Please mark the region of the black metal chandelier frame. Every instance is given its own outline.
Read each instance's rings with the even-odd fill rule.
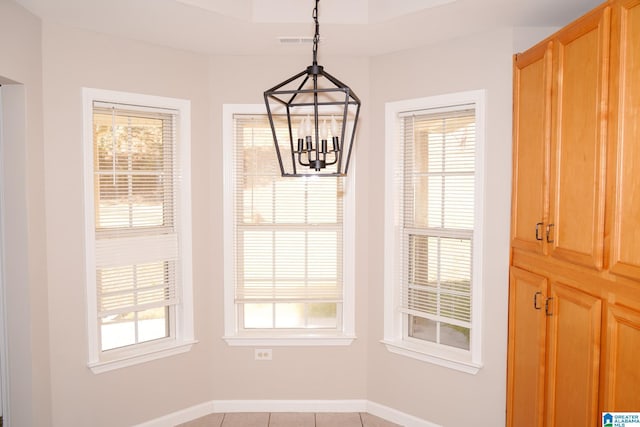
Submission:
[[[327,72],[317,61],[319,34],[318,7],[319,0],[315,0],[315,7],[313,11],[313,18],[315,25],[315,34],[313,40],[313,63],[303,71],[264,92],[264,98],[280,169],[282,176],[345,176],[348,170],[353,148],[361,101],[349,87]],[[278,140],[271,102],[284,107],[288,126],[288,140],[292,167],[288,171],[283,162],[283,155],[280,144],[287,144]],[[298,118],[300,122],[296,143],[294,143],[294,118]],[[332,124],[331,145],[328,141],[328,131],[326,121],[328,117]],[[320,78],[325,78],[334,87],[320,87],[319,82]],[[302,80],[294,85],[295,89],[286,88],[297,80]],[[334,116],[338,116],[342,122],[339,126]],[[321,129],[320,120],[325,120]],[[333,165],[336,167],[326,168]]]

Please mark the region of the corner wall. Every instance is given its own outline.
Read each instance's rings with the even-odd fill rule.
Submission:
[[[263,92],[309,66],[312,59],[309,51],[303,55],[261,56],[215,56],[211,58],[210,72],[211,78],[212,122],[215,128],[214,138],[211,142],[214,152],[209,166],[215,171],[212,186],[208,195],[215,206],[212,218],[216,224],[213,228],[214,253],[212,259],[212,281],[217,284],[213,292],[215,302],[214,317],[216,362],[214,368],[214,382],[221,385],[215,388],[214,400],[323,400],[364,399],[366,395],[366,339],[369,328],[366,320],[368,293],[368,262],[367,253],[368,213],[366,207],[366,196],[369,186],[367,179],[368,162],[366,152],[369,141],[367,107],[363,107],[357,138],[356,169],[350,169],[350,177],[356,180],[356,251],[355,281],[356,339],[350,346],[326,347],[273,347],[273,361],[265,362],[255,361],[253,347],[230,347],[218,337],[223,336],[223,279],[222,246],[223,242],[222,203],[222,145],[232,142],[222,140],[222,104],[264,104]],[[320,61],[327,71],[350,85],[362,100],[363,105],[369,105],[369,59],[362,57],[322,56]]]
[[[308,65],[308,55],[271,58],[234,56],[210,57],[82,31],[39,21],[9,0],[0,1],[0,75],[23,83],[27,126],[23,145],[16,145],[11,164],[12,188],[8,226],[15,235],[8,239],[13,248],[10,329],[13,386],[13,426],[70,426],[133,425],[213,400],[364,399],[449,427],[468,425],[497,426],[504,424],[506,358],[508,239],[511,152],[511,56],[515,42],[511,30],[502,30],[413,50],[371,58],[320,58],[329,71],[349,83],[363,100],[362,120],[357,145],[356,342],[345,348],[274,348],[274,360],[267,365],[253,361],[253,348],[229,348],[223,341],[222,207],[222,103],[262,103],[262,91]],[[188,353],[95,376],[87,367],[83,239],[81,90],[83,86],[184,98],[192,101],[192,153],[195,332],[199,343]],[[475,377],[390,354],[379,341],[383,334],[384,196],[384,102],[480,88],[488,90],[485,222],[484,367]]]
[[[213,155],[211,139],[208,61],[206,56],[74,29],[45,21],[43,25],[43,63],[47,245],[48,261],[46,269],[48,278],[52,416],[49,425],[71,427],[130,426],[210,400],[213,393],[213,367],[220,358],[212,351],[214,315],[212,289],[218,286],[211,265],[215,244],[209,240],[211,224],[211,201],[209,196],[212,172],[209,162]],[[96,375],[87,367],[88,355],[85,289],[84,241],[82,104],[82,86],[186,99],[191,101],[193,234],[193,267],[195,306],[195,335],[199,341],[190,352]]]
[[[222,140],[222,103],[263,103],[262,91],[308,65],[309,57],[284,56],[277,59],[256,56],[234,56],[210,57],[70,28],[46,21],[43,25],[43,62],[46,194],[48,242],[49,319],[51,347],[51,393],[54,411],[51,425],[72,426],[130,425],[143,422],[212,400],[363,399],[366,393],[367,276],[366,241],[367,209],[359,209],[357,261],[356,318],[358,339],[350,347],[275,347],[271,362],[255,362],[252,347],[229,347],[223,340],[222,187],[222,145],[230,142]],[[193,251],[196,344],[191,352],[97,375],[87,368],[87,343],[84,282],[81,87],[127,91],[189,99],[192,103],[192,159]],[[364,58],[333,58],[323,62],[332,72],[350,82],[358,82],[354,89],[367,102],[369,62]],[[361,200],[367,189],[366,175],[358,188],[357,198]],[[359,137],[367,141],[366,123]]]
[[[422,48],[373,58],[371,66],[372,101],[370,118],[373,150],[372,164],[384,165],[384,110],[386,102],[478,89],[487,89],[486,117],[484,242],[483,301],[483,367],[477,375],[470,375],[390,353],[379,341],[383,338],[383,320],[384,226],[384,192],[372,192],[369,205],[370,219],[371,276],[369,306],[370,336],[368,350],[368,399],[443,426],[499,426],[505,423],[508,277],[511,162],[512,73],[511,68],[513,42],[511,30],[497,30]],[[378,169],[370,169],[369,180],[371,188],[384,188],[384,174]]]
[[[11,1],[0,0],[0,82],[3,86],[3,168],[4,201],[4,276],[8,365],[9,413],[4,415],[15,426],[47,426],[51,415],[50,396],[48,314],[47,300],[46,253],[43,158],[42,107],[41,27],[39,19]]]

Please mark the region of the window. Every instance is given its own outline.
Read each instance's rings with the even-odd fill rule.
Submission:
[[[386,213],[385,342],[390,351],[473,373],[481,367],[481,281],[482,173],[484,92],[474,91],[443,96],[390,103],[386,105],[387,143],[387,172]]]
[[[353,338],[352,263],[352,245],[349,202],[353,192],[346,187],[354,178],[320,177],[305,178],[280,176],[270,125],[263,106],[226,105],[224,109],[225,143],[225,175],[227,179],[225,199],[225,243],[225,333],[227,342],[232,345],[251,345],[268,343],[272,345],[342,345],[350,343]],[[277,124],[284,134],[287,130],[285,116]]]
[[[89,365],[96,373],[188,350],[193,341],[192,311],[189,176],[189,101],[89,89],[83,91],[85,114],[85,192],[89,350]]]

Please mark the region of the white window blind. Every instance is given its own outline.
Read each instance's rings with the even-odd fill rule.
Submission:
[[[177,193],[180,175],[176,146],[177,111],[93,101],[93,149],[96,292],[100,347],[104,351],[172,336],[174,306],[178,303],[177,274],[179,257]]]
[[[279,173],[270,126],[266,115],[235,114],[233,118],[234,126],[234,239],[235,286],[234,295],[239,330],[338,329],[342,327],[343,281],[343,181],[337,177],[309,178],[282,178]],[[287,131],[286,120],[276,119],[278,130],[284,135]]]
[[[402,134],[399,139],[403,145],[398,175],[402,177],[401,200],[401,280],[401,311],[405,316],[405,336],[409,338],[469,350],[472,321],[472,273],[474,218],[476,144],[475,111],[472,105],[449,108],[418,111],[400,114]]]

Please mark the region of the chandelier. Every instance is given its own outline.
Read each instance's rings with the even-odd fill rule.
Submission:
[[[282,176],[346,176],[349,167],[361,102],[354,92],[346,85],[325,71],[317,62],[319,35],[318,6],[319,0],[315,0],[313,15],[315,26],[315,34],[313,40],[313,62],[306,69],[263,93],[275,146],[278,161]],[[286,117],[287,127],[286,134],[279,132],[276,124],[278,116]]]

